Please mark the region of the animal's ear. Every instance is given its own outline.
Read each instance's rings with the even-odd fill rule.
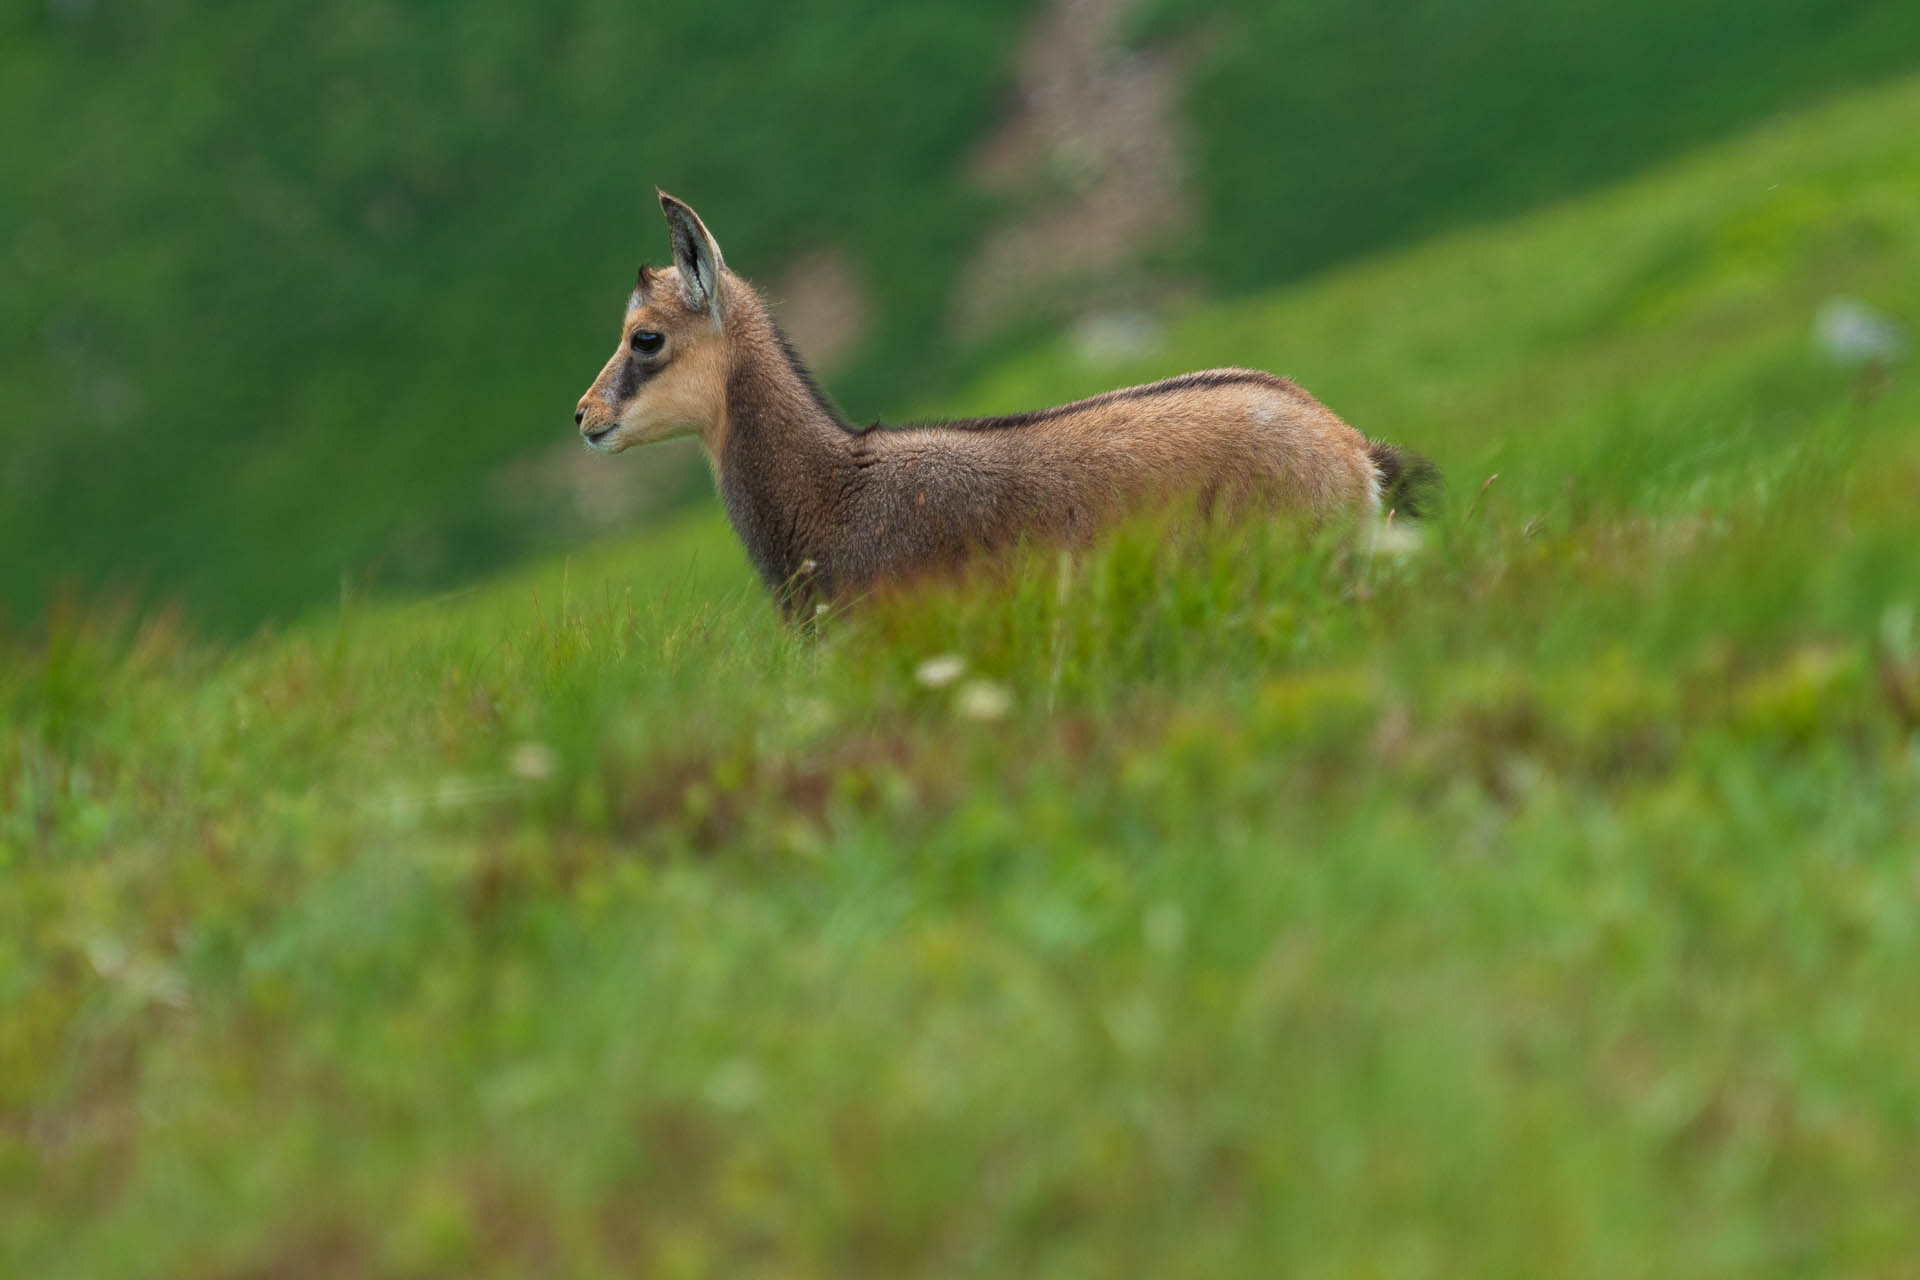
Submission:
[[[721,273],[724,263],[719,247],[698,216],[688,205],[662,191],[657,193],[669,227],[672,250],[689,305],[700,311],[716,311],[719,296]]]

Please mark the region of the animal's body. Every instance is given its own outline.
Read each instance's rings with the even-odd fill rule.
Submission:
[[[1312,518],[1371,518],[1391,503],[1408,515],[1414,486],[1434,477],[1429,464],[1367,440],[1296,384],[1271,374],[1242,369],[1208,370],[1023,414],[890,429],[850,427],[817,386],[750,285],[726,268],[717,245],[692,209],[662,193],[674,251],[673,269],[643,269],[627,307],[620,345],[577,407],[575,419],[590,447],[609,452],[676,435],[699,435],[729,515],[762,579],[790,606],[797,600],[837,600],[882,585],[957,566],[982,552],[1023,540],[1077,545],[1144,505],[1187,497],[1235,511],[1259,505]]]

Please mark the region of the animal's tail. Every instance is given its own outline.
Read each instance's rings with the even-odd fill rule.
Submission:
[[[1403,517],[1422,518],[1431,514],[1437,509],[1443,490],[1442,476],[1435,464],[1423,456],[1382,443],[1371,443],[1369,455],[1380,477],[1380,501],[1382,513],[1393,511]]]

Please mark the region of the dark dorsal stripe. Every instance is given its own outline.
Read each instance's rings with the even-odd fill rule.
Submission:
[[[1049,408],[1007,415],[951,420],[938,420],[909,424],[913,428],[941,428],[974,431],[998,430],[1023,427],[1118,403],[1143,399],[1190,390],[1237,385],[1261,385],[1298,397],[1304,395],[1294,384],[1275,375],[1252,370],[1211,370],[1174,377],[1157,382],[1124,388]]]
[[[1292,381],[1269,373],[1252,370],[1210,370],[1182,375],[1151,383],[1116,390],[1056,406],[1014,414],[962,419],[941,419],[909,423],[893,429],[877,421],[863,428],[854,428],[820,386],[779,324],[769,321],[785,363],[819,409],[841,429],[855,435],[877,430],[903,430],[938,428],[972,431],[991,431],[1029,426],[1107,405],[1185,391],[1236,385],[1261,385],[1305,401],[1311,398]]]

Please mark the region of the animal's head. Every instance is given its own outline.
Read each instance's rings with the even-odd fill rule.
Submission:
[[[610,454],[636,445],[688,434],[710,435],[721,421],[726,373],[724,322],[729,281],[720,249],[693,209],[663,192],[658,196],[669,227],[674,267],[658,270],[643,266],[626,308],[617,348],[576,407],[575,422],[589,447]]]

